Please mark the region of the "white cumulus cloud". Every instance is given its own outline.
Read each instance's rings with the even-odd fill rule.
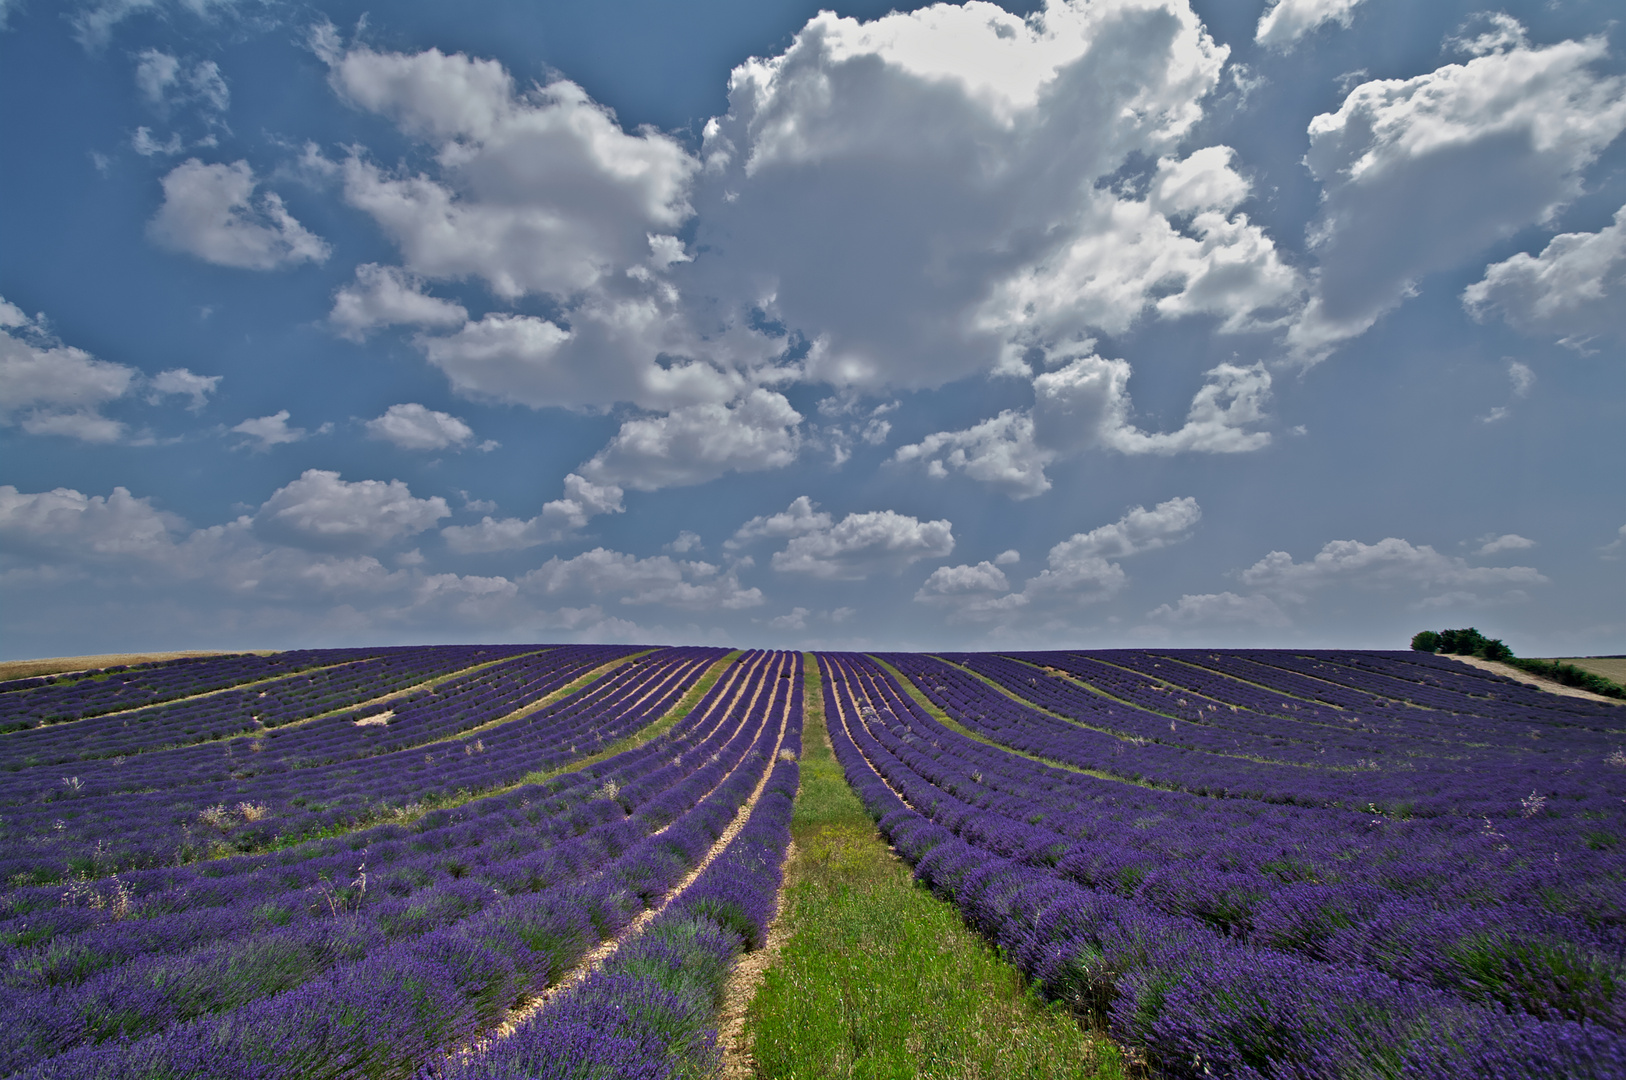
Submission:
[[[425,279],[398,268],[368,263],[356,267],[355,282],[338,290],[329,318],[341,336],[357,341],[363,340],[369,331],[381,326],[404,325],[427,327],[459,327],[467,321],[467,311],[461,304],[425,294]]]
[[[1549,582],[1536,568],[1524,566],[1482,567],[1469,565],[1463,558],[1443,555],[1428,545],[1415,545],[1403,539],[1391,537],[1370,545],[1356,540],[1330,541],[1309,561],[1296,563],[1288,552],[1273,551],[1240,574],[1243,583],[1289,600],[1304,601],[1314,592],[1336,585],[1371,590],[1423,592],[1423,603],[1445,599],[1454,602],[1474,602]]]
[[[162,549],[172,543],[172,534],[183,527],[180,518],[154,508],[150,499],[136,498],[124,486],[115,487],[109,496],[87,496],[74,489],[60,488],[48,492],[26,493],[9,484],[0,486],[0,542],[7,552],[62,559],[66,555],[91,556],[131,555]]]
[[[725,548],[736,549],[758,538],[786,538],[830,529],[834,519],[828,512],[820,511],[807,495],[796,497],[786,510],[770,515],[760,515],[752,518],[739,527],[729,541],[725,541]]]
[[[207,403],[208,398],[217,388],[223,376],[205,376],[196,374],[185,368],[163,370],[151,380],[151,388],[155,396],[186,396],[192,398],[188,408],[193,411],[201,411]]]
[[[0,423],[17,424],[30,434],[59,434],[91,442],[115,442],[124,437],[125,425],[102,415],[99,408],[126,395],[138,381],[139,373],[132,367],[96,358],[83,349],[63,344],[50,333],[43,319],[30,319],[20,309],[0,298]]]
[[[330,253],[329,245],[294,219],[276,193],[266,192],[256,201],[253,196],[257,183],[248,162],[206,165],[194,157],[179,165],[163,178],[164,202],[148,226],[148,235],[155,243],[217,265],[256,270],[269,270],[305,262],[324,262]]]
[[[1014,552],[1005,552],[993,562],[937,568],[916,593],[915,600],[947,609],[952,620],[1006,622],[1035,607],[1075,606],[1107,600],[1123,590],[1130,581],[1119,560],[1187,541],[1202,515],[1194,497],[1180,497],[1165,501],[1148,510],[1142,506],[1133,507],[1115,522],[1073,535],[1050,548],[1045,568],[1015,591],[999,564],[1013,565],[1019,561]]]
[[[694,611],[737,610],[761,605],[765,601],[759,588],[742,588],[733,570],[726,571],[708,562],[679,560],[663,555],[644,558],[599,547],[568,559],[552,558],[520,580],[522,585],[549,595],[560,594],[615,595],[625,605],[654,604]]]
[[[1362,0],[1275,0],[1261,16],[1256,28],[1255,41],[1260,45],[1281,50],[1289,49],[1306,34],[1329,22],[1336,22],[1347,29],[1353,21],[1353,11]]]
[[[1251,190],[1226,146],[1184,148],[1228,57],[1182,0],[1056,2],[1024,20],[987,3],[943,4],[865,22],[825,12],[808,21],[783,54],[742,64],[732,75],[728,113],[707,126],[703,151],[707,169],[697,187],[699,245],[693,276],[720,297],[759,296],[769,282],[768,313],[818,344],[806,363],[809,376],[842,386],[930,386],[987,369],[1004,353],[1060,344],[1089,329],[1121,330],[1143,316],[1206,316],[1235,331],[1280,318],[1296,303],[1300,283],[1267,236],[1239,210]],[[1102,183],[1133,158],[1148,164],[1131,183]]]
[[[310,469],[274,493],[253,516],[254,534],[271,542],[323,552],[358,552],[379,548],[399,538],[423,532],[451,513],[443,497],[424,499],[413,497],[407,485],[399,480],[345,482],[338,472]]]
[[[581,467],[581,474],[592,480],[645,491],[703,483],[727,474],[783,467],[794,461],[801,446],[801,416],[782,394],[758,388],[731,405],[703,404],[677,409],[663,416],[626,420],[612,441]]]
[[[1483,278],[1463,291],[1463,304],[1475,318],[1483,321],[1497,315],[1524,333],[1556,335],[1567,344],[1584,345],[1592,337],[1607,336],[1626,339],[1626,205],[1615,212],[1612,223],[1595,233],[1563,233],[1552,238],[1538,255],[1521,253],[1487,267]]]
[[[437,450],[465,444],[473,437],[473,429],[461,419],[416,403],[403,403],[390,406],[383,415],[366,422],[365,427],[372,438],[388,441],[399,448],[410,450]]]
[[[1105,449],[1125,454],[1236,453],[1261,449],[1272,441],[1270,433],[1251,429],[1265,419],[1272,377],[1263,365],[1222,364],[1207,372],[1205,382],[1194,397],[1183,426],[1171,432],[1144,432],[1132,422],[1128,383],[1132,370],[1127,362],[1087,354],[1033,378],[1035,404],[1031,410],[1009,410],[962,431],[932,433],[920,442],[898,448],[892,460],[900,463],[923,462],[930,476],[943,477],[956,470],[1020,499],[1040,495],[1052,486],[1044,470],[1053,463],[1091,449]]]
[[[357,158],[346,169],[346,193],[351,203],[373,215],[401,247],[411,270],[433,277],[482,276],[499,295],[512,298],[528,292],[569,293],[586,287],[614,268],[633,265],[649,257],[649,233],[669,233],[690,215],[686,189],[697,164],[675,139],[652,129],[626,134],[608,109],[592,101],[580,87],[563,79],[521,91],[500,63],[430,50],[415,54],[379,52],[362,45],[329,57],[332,86],[351,104],[393,119],[405,132],[438,147],[438,163],[454,185],[423,176],[394,177]]]
[[[1476,556],[1485,557],[1508,551],[1526,550],[1538,546],[1535,541],[1516,534],[1509,533],[1500,535],[1488,535],[1481,538],[1480,545],[1475,552]]]
[[[1310,360],[1326,354],[1337,342],[1360,333],[1410,293],[1421,276],[1454,266],[1492,243],[1530,225],[1546,221],[1581,191],[1581,172],[1626,128],[1626,78],[1595,70],[1609,53],[1604,36],[1543,46],[1527,45],[1521,36],[1500,35],[1485,54],[1412,78],[1368,81],[1352,89],[1337,112],[1318,115],[1310,122],[1307,165],[1323,186],[1323,205],[1310,237],[1320,263],[1312,301],[1289,335],[1295,351]]]
[[[228,430],[246,437],[239,447],[247,446],[258,452],[265,452],[274,446],[301,441],[309,436],[310,432],[305,429],[288,425],[292,414],[285,408],[271,415],[245,420]]]
[[[860,580],[876,572],[897,571],[922,559],[944,557],[953,551],[954,541],[950,520],[925,521],[889,510],[851,513],[835,523],[828,514],[801,515],[799,509],[812,509],[799,498],[786,513],[789,517],[817,522],[810,528],[800,529],[793,534],[762,529],[751,531],[750,536],[791,535],[786,547],[772,556],[771,564],[776,571],[807,574],[823,580]],[[740,531],[747,532],[752,522]]]
[[[579,532],[593,516],[623,512],[623,491],[619,486],[594,484],[576,473],[565,476],[565,497],[544,504],[541,513],[530,519],[509,518],[495,519],[487,515],[475,526],[447,526],[440,531],[452,551],[464,554],[516,550],[561,541]],[[688,547],[674,549],[685,552]]]

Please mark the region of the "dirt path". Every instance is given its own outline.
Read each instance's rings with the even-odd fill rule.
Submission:
[[[784,887],[797,849],[792,841],[787,848],[781,867],[781,886],[776,917],[770,926],[764,944],[757,950],[743,954],[736,962],[725,988],[724,999],[718,1015],[718,1042],[723,1054],[719,1080],[752,1080],[756,1073],[750,1035],[746,1028],[749,1007],[769,968],[773,965],[790,934],[783,912]]]
[[[1548,679],[1509,665],[1470,656],[1445,654],[1445,657],[1494,674],[1503,675],[1532,687],[1564,696],[1576,697],[1611,705],[1623,705],[1622,701]]]
[[[780,723],[772,752],[754,789],[715,843],[687,874],[668,891],[658,904],[640,913],[617,935],[602,942],[586,954],[576,967],[557,982],[511,1011],[500,1025],[469,1047],[450,1056],[464,1057],[483,1053],[512,1034],[549,1004],[583,981],[606,962],[621,946],[635,937],[709,867],[743,829],[766,787],[786,733],[789,710],[789,700],[779,707]],[[779,679],[764,679],[742,711],[742,725],[748,718],[753,704],[765,692],[770,695],[770,710],[779,691]],[[739,687],[731,689],[733,696],[723,710],[724,715],[736,705],[748,679],[741,677]],[[664,832],[670,825],[653,834]],[[718,786],[730,779],[726,776]]]

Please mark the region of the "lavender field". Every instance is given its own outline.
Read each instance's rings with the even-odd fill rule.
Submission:
[[[916,876],[1079,1022],[1111,1034],[1135,1070],[1157,1077],[1626,1076],[1626,708],[1549,694],[1434,656],[1412,652],[1142,651],[946,654],[810,654],[689,647],[534,645],[350,649],[202,658],[0,683],[1,1077],[660,1077],[713,1075],[723,1063],[717,1020],[735,960],[763,945],[778,907],[808,705],[823,704],[824,730],[849,783]]]

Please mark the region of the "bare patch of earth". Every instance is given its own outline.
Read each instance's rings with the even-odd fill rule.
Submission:
[[[1621,705],[1621,701],[1578,688],[1569,686],[1506,664],[1463,655],[1447,655],[1447,658],[1496,674],[1503,675],[1532,687],[1562,695],[1576,697],[1612,705]]]

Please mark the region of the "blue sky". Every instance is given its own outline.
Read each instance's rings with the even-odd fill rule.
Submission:
[[[1282,0],[1272,5],[1096,0],[1023,7],[740,3],[285,3],[274,0],[0,1],[0,583],[0,655],[436,641],[614,640],[901,649],[1159,645],[1401,646],[1416,628],[1475,625],[1529,656],[1626,651],[1626,59],[1626,35],[1602,0],[1497,6],[1393,0]]]

